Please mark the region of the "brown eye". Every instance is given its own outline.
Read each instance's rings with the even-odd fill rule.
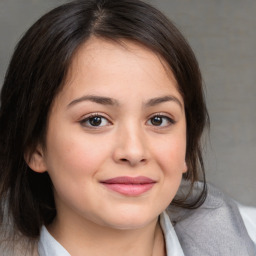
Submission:
[[[80,121],[80,123],[83,127],[87,127],[91,128],[95,127],[95,128],[99,127],[103,127],[109,125],[110,123],[106,118],[100,115],[92,115],[88,117],[87,117]]]
[[[162,124],[163,120],[164,119],[160,116],[153,116],[155,117],[151,118],[151,121],[152,125],[156,126],[160,126]]]
[[[99,116],[94,116],[96,117],[89,118],[88,121],[91,126],[100,126],[102,122],[102,118]]]
[[[147,121],[148,126],[149,125],[161,127],[167,127],[173,124],[175,124],[175,121],[169,117],[164,115],[156,115],[152,117]]]

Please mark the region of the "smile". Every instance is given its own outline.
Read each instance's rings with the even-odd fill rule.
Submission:
[[[118,177],[102,181],[101,183],[109,189],[123,195],[130,196],[138,196],[146,192],[152,188],[155,184],[157,182],[147,177],[142,176],[136,177],[120,176],[122,177]]]

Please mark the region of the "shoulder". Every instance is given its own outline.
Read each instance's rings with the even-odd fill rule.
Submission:
[[[244,222],[244,223],[249,235],[255,244],[256,244],[256,208],[254,207],[250,207],[242,205],[237,203],[239,211]]]
[[[256,251],[255,246],[248,233],[236,202],[216,188],[212,185],[208,185],[208,194],[204,203],[198,209],[182,209],[177,207],[171,206],[166,210],[173,224],[182,247],[186,256],[186,251],[190,255],[238,255],[256,255]]]

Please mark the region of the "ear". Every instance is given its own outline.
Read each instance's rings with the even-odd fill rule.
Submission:
[[[182,172],[182,173],[186,173],[188,169],[186,162],[184,162],[184,166]]]
[[[47,168],[44,156],[43,151],[41,146],[38,146],[32,154],[28,154],[27,152],[24,157],[26,162],[30,168],[34,171],[38,173],[42,173],[47,171]]]

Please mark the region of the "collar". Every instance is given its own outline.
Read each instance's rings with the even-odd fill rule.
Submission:
[[[163,212],[160,216],[160,223],[165,239],[165,241],[167,256],[184,256],[184,254],[180,244],[177,236],[169,218],[166,212]],[[38,251],[40,256],[71,256],[68,252],[48,231],[44,225],[41,230],[39,242],[38,247]]]
[[[38,248],[39,256],[71,256],[63,246],[49,233],[45,226],[42,226],[40,234],[40,240],[39,238]]]
[[[184,254],[181,246],[175,231],[173,226],[171,222],[169,217],[165,211],[160,215],[160,223],[165,239],[165,243],[167,256],[184,256]]]

